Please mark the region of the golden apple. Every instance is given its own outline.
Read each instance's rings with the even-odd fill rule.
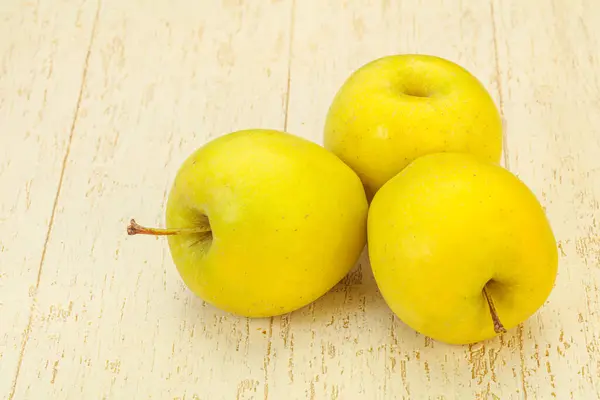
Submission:
[[[368,205],[362,184],[357,175],[337,157],[322,147],[305,139],[280,131],[257,129],[233,132],[215,139],[194,152],[183,164],[178,172],[168,199],[166,214],[166,230],[144,228],[132,221],[130,233],[166,234],[174,262],[185,284],[196,294],[210,304],[234,314],[251,317],[267,317],[291,312],[312,302],[324,294],[346,275],[355,263],[366,243],[366,220]]]
[[[346,80],[335,96],[327,113],[324,130],[324,146],[343,160],[359,175],[365,186],[369,199],[386,182],[417,157],[436,152],[468,152],[486,161],[499,162],[502,151],[502,121],[495,103],[478,79],[462,67],[450,61],[430,55],[402,54],[380,58],[361,67]]]
[[[368,244],[371,263],[376,282],[386,302],[399,319],[415,330],[436,340],[454,344],[465,344],[486,340],[525,321],[539,309],[550,295],[557,274],[558,262],[557,246],[550,224],[540,203],[526,185],[513,174],[498,165],[482,161],[467,153],[440,153],[423,156],[414,161],[379,190],[372,201],[368,218]]]

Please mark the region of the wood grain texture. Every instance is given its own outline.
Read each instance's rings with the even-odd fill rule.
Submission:
[[[0,7],[0,398],[10,398],[12,394],[24,347],[28,338],[32,312],[38,307],[35,298],[40,280],[40,274],[54,217],[55,201],[63,170],[64,160],[69,147],[96,5],[88,2],[54,2],[32,3],[17,1],[3,1]]]
[[[598,288],[600,281],[600,168],[600,120],[599,107],[600,81],[598,77],[600,46],[600,3],[580,1],[569,3],[547,0],[537,4],[514,1],[493,3],[498,31],[498,50],[505,118],[508,122],[508,166],[529,185],[545,206],[559,243],[560,267],[555,289],[545,307],[522,328],[522,371],[524,378],[523,392],[530,398],[587,399],[600,398],[599,364],[600,356],[598,327],[600,326]]]
[[[427,2],[280,0],[265,2],[226,0],[217,2],[117,0],[32,3],[14,1],[3,3],[0,27],[0,184],[0,397],[11,399],[489,399],[590,399],[600,397],[599,368],[600,175],[599,94],[600,6],[591,1],[437,0]],[[398,52],[430,53],[448,58],[468,68],[485,84],[500,107],[506,122],[505,165],[527,183],[545,205],[559,241],[561,263],[556,289],[545,306],[527,323],[495,340],[470,346],[447,346],[413,332],[390,313],[378,292],[365,253],[354,270],[327,295],[304,309],[279,318],[250,320],[234,317],[204,304],[181,284],[164,239],[125,236],[125,227],[131,216],[145,224],[162,225],[167,193],[179,165],[196,148],[212,138],[234,130],[253,127],[284,129],[320,143],[325,115],[336,90],[352,71],[374,58]]]

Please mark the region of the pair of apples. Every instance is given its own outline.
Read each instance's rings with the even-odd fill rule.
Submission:
[[[185,284],[203,300],[227,312],[248,317],[269,317],[288,313],[308,305],[326,293],[352,269],[366,244],[375,280],[388,306],[402,321],[420,333],[445,343],[464,344],[488,339],[525,321],[543,305],[551,291],[557,274],[558,254],[554,236],[541,204],[523,182],[499,164],[502,151],[502,123],[497,108],[481,83],[461,66],[436,56],[408,54],[383,57],[368,63],[351,75],[337,93],[326,117],[324,147],[286,132],[263,129],[244,130],[226,134],[202,146],[185,161],[177,173],[166,207],[166,229],[145,228],[132,220],[127,233],[167,235],[172,258]]]

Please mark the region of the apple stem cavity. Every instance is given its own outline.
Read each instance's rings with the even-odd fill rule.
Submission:
[[[506,333],[507,331],[501,322],[499,318],[493,302],[491,297],[487,291],[487,290],[484,286],[483,291],[484,297],[485,297],[488,304],[493,323],[494,323],[494,331],[498,334],[502,333]]]
[[[208,226],[202,226],[190,228],[178,228],[170,229],[150,228],[139,225],[133,218],[127,228],[128,235],[136,235],[141,234],[145,235],[168,236],[172,235],[193,234],[203,233],[210,232],[211,228]]]

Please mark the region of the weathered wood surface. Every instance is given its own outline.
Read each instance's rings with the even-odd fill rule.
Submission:
[[[395,1],[176,1],[58,0],[39,2],[4,0],[0,12],[0,398],[11,399],[453,399],[591,399],[600,397],[600,77],[600,3],[589,0],[481,1],[471,0]],[[546,305],[529,321],[495,341],[464,347],[443,345],[416,334],[392,316],[378,293],[366,259],[333,290],[311,306],[286,316],[267,320],[242,320],[206,306],[183,286],[173,266],[164,239],[128,240],[123,229],[130,217],[154,224],[162,223],[167,190],[182,159],[207,140],[233,130],[251,127],[282,128],[320,143],[326,110],[336,89],[353,70],[376,57],[397,52],[431,53],[452,59],[474,72],[491,91],[506,120],[505,164],[532,188],[545,206],[559,242],[560,268],[556,287]]]

